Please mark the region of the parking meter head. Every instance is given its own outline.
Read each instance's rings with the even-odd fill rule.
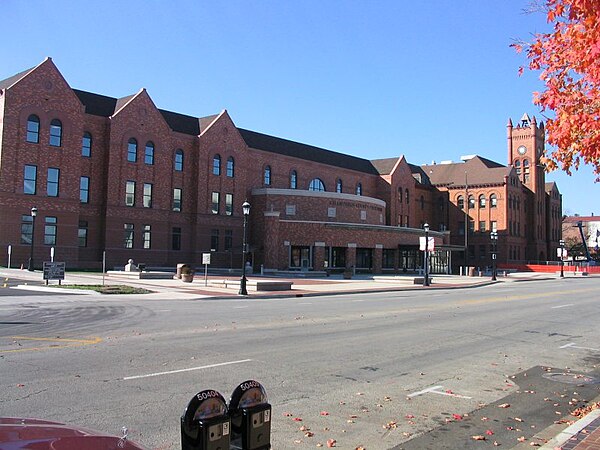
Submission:
[[[270,448],[271,412],[271,406],[268,402],[267,394],[263,386],[258,382],[254,380],[247,380],[239,385],[232,394],[229,405],[229,412],[232,422],[232,443],[240,443],[240,448],[244,450],[261,450]]]
[[[182,450],[228,450],[230,441],[230,432],[231,424],[226,403],[222,395],[216,391],[212,390],[205,390],[196,394],[190,401],[186,407],[181,418]]]

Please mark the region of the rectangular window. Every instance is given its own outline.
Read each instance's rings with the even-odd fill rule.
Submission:
[[[479,221],[479,231],[481,232],[485,232],[486,230],[486,221]]]
[[[483,244],[479,246],[479,259],[485,259],[487,255],[486,254],[486,246],[487,245]]]
[[[128,248],[129,249],[133,248],[134,244],[134,224],[129,223],[125,223],[124,226],[124,248]]]
[[[470,219],[469,222],[469,232],[471,232],[471,233],[475,231],[475,229],[474,220]]]
[[[30,215],[22,215],[21,224],[21,244],[31,245],[32,240],[33,226],[33,217]]]
[[[32,195],[36,195],[37,173],[37,166],[29,165],[25,165],[24,170],[24,194]]]
[[[220,193],[218,192],[212,192],[212,214],[217,214],[219,213]]]
[[[91,156],[92,136],[87,132],[85,132],[82,138],[82,156],[85,157],[89,157]]]
[[[182,232],[180,227],[173,227],[171,236],[172,238],[172,250],[178,251],[181,250],[181,240]]]
[[[233,213],[233,195],[228,193],[225,196],[225,214],[228,215],[232,215]]]
[[[146,249],[150,249],[151,247],[151,226],[149,225],[144,225],[143,238],[143,248]]]
[[[153,185],[149,183],[144,183],[143,194],[143,207],[146,208],[151,208],[152,206],[152,191]]]
[[[58,197],[59,191],[59,184],[60,170],[57,168],[48,168],[47,177],[47,195],[51,197]]]
[[[86,221],[81,220],[79,221],[78,234],[78,246],[81,247],[87,247],[88,229],[88,222]]]
[[[180,188],[174,188],[173,191],[173,197],[172,210],[175,211],[180,212],[182,209],[182,189]]]
[[[497,221],[491,221],[490,224],[491,231],[496,232],[497,232]]]
[[[45,217],[44,240],[44,245],[56,245],[57,225],[57,218],[50,216]]]
[[[83,176],[81,177],[80,178],[80,203],[89,203],[89,177]]]
[[[135,181],[127,181],[126,184],[126,189],[125,202],[126,206],[131,206],[131,207],[135,205],[135,189],[136,185]]]
[[[232,249],[233,235],[233,231],[231,230],[225,230],[224,243],[224,250],[227,251],[231,251]]]
[[[219,230],[217,229],[212,229],[211,232],[211,251],[219,251]]]

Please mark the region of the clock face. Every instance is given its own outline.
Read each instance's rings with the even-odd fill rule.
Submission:
[[[517,150],[520,155],[524,155],[526,153],[527,149],[525,146],[519,146]]]

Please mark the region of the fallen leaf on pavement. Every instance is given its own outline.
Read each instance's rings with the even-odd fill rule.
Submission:
[[[476,440],[480,440],[485,441],[486,439],[486,437],[482,435],[475,435],[471,437],[473,438],[471,439]]]
[[[509,408],[510,406],[510,404],[506,403],[504,403],[497,406],[500,408]]]
[[[490,436],[494,435],[494,432],[493,431],[488,429],[488,430],[485,431],[485,434]]]
[[[523,436],[522,436],[518,438],[517,437],[517,441],[521,442],[525,442],[527,439]]]
[[[326,411],[321,411],[320,415],[323,416],[327,416],[330,414]]]
[[[326,444],[328,448],[331,448],[336,446],[336,442],[337,443],[335,439],[328,439]]]
[[[453,418],[456,420],[461,420],[463,419],[462,415],[458,414],[453,414]]]
[[[293,421],[301,422],[302,420],[302,418],[296,417],[292,419],[294,420]]]

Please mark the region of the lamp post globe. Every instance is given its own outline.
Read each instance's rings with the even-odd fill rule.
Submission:
[[[243,218],[243,238],[242,247],[242,275],[240,283],[239,295],[248,295],[246,284],[247,282],[246,275],[247,241],[247,226],[248,218],[250,211],[250,204],[246,201],[242,204]]]
[[[33,271],[34,269],[34,262],[33,258],[34,252],[34,242],[35,222],[38,210],[35,206],[31,208],[30,212],[32,219],[31,235],[30,250],[30,254],[28,262],[28,271]]]
[[[428,246],[428,242],[429,224],[425,223],[423,226],[425,233],[424,260],[424,275],[423,286],[428,286],[430,285],[429,280],[429,259],[428,252],[429,254]]]

